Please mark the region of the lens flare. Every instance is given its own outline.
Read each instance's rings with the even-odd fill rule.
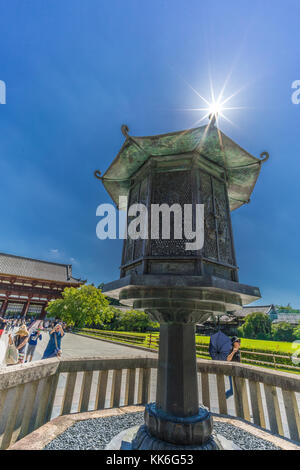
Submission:
[[[223,107],[222,103],[217,102],[213,102],[209,104],[208,109],[209,114],[213,116],[213,115],[217,116],[222,113]]]
[[[186,83],[201,100],[203,103],[203,107],[188,108],[184,110],[190,111],[194,111],[203,113],[203,116],[194,123],[192,127],[195,127],[208,118],[210,122],[216,122],[217,126],[221,117],[235,127],[235,125],[226,115],[226,111],[236,110],[240,109],[244,109],[244,107],[232,106],[229,105],[229,101],[237,95],[244,87],[243,87],[230,95],[224,98],[224,93],[227,82],[226,80],[218,96],[215,93],[213,85],[212,80],[210,80],[210,99],[207,99],[203,96],[191,85],[186,81]]]

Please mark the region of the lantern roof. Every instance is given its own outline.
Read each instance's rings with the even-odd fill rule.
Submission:
[[[128,135],[128,126],[122,125],[122,131],[126,139],[120,151],[105,173],[101,178],[104,185],[114,202],[118,205],[119,196],[127,196],[129,192],[130,182],[135,173],[152,157],[161,160],[173,155],[183,155],[198,159],[199,163],[204,162],[215,166],[223,171],[227,185],[229,201],[231,211],[238,208],[249,201],[261,169],[261,163],[267,160],[269,156],[267,152],[263,152],[259,158],[253,156],[228,137],[214,125],[214,118],[206,125],[196,128],[159,135],[140,137]],[[99,177],[100,172],[96,171],[95,176]]]

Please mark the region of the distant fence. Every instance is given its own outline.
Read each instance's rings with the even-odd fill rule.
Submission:
[[[241,362],[247,364],[269,367],[276,369],[285,369],[300,372],[300,365],[294,364],[290,354],[281,354],[273,352],[246,349],[240,348],[241,356]],[[151,333],[137,335],[120,332],[116,332],[84,328],[75,330],[76,332],[96,337],[102,339],[116,341],[138,346],[142,346],[150,349],[158,349],[159,345],[159,336]],[[196,348],[197,356],[210,359],[208,350],[209,346],[208,344],[196,343]]]
[[[6,449],[12,444],[49,421],[53,415],[54,408],[59,408],[54,415],[65,415],[71,412],[84,412],[94,410],[147,403],[150,399],[150,392],[156,385],[157,358],[111,358],[83,357],[71,359],[59,359],[55,358],[31,363],[3,368],[0,372],[0,449]],[[225,394],[225,376],[233,376],[235,415],[279,435],[288,437],[300,443],[300,429],[299,406],[296,395],[300,393],[300,375],[267,370],[231,362],[211,361],[202,359],[197,362],[198,376],[200,388],[199,398],[209,409],[214,395],[213,388],[217,388],[217,407],[213,404],[218,413],[228,415],[227,401]],[[287,429],[283,424],[283,416],[287,424]]]
[[[123,342],[140,345],[144,344],[147,338],[147,334],[142,334],[138,335],[122,333],[111,331],[91,329],[87,328],[81,329],[75,329],[74,332],[82,333],[92,335],[100,338],[105,339]]]

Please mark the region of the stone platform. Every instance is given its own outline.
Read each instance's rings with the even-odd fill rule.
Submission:
[[[82,450],[95,449],[100,449],[119,450],[122,440],[130,440],[136,431],[136,427],[141,425],[144,421],[144,406],[132,406],[82,413],[76,413],[56,418],[46,424],[13,445],[7,450],[78,449]],[[300,450],[300,446],[287,439],[281,438],[239,419],[214,415],[214,427],[218,440],[222,432],[221,444],[226,451],[226,440],[232,440],[234,444],[242,449],[255,450]],[[123,424],[124,428],[120,429]]]

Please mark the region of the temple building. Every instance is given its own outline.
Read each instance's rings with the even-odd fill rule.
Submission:
[[[262,313],[268,316],[273,324],[274,323],[287,322],[296,327],[300,322],[300,311],[290,312],[281,311],[275,304],[269,304],[271,305],[257,306],[247,306],[241,307],[220,317],[218,325],[217,320],[211,317],[203,323],[197,325],[197,332],[201,334],[205,334],[209,335],[212,334],[220,327],[223,332],[230,335],[236,334],[237,328],[243,325],[248,314],[255,313]]]
[[[86,281],[72,277],[72,265],[68,264],[63,264],[23,257],[8,254],[0,253],[0,316],[15,316],[26,317],[26,315],[31,317],[44,318],[46,314],[46,308],[49,301],[60,298],[65,287],[78,287]]]

